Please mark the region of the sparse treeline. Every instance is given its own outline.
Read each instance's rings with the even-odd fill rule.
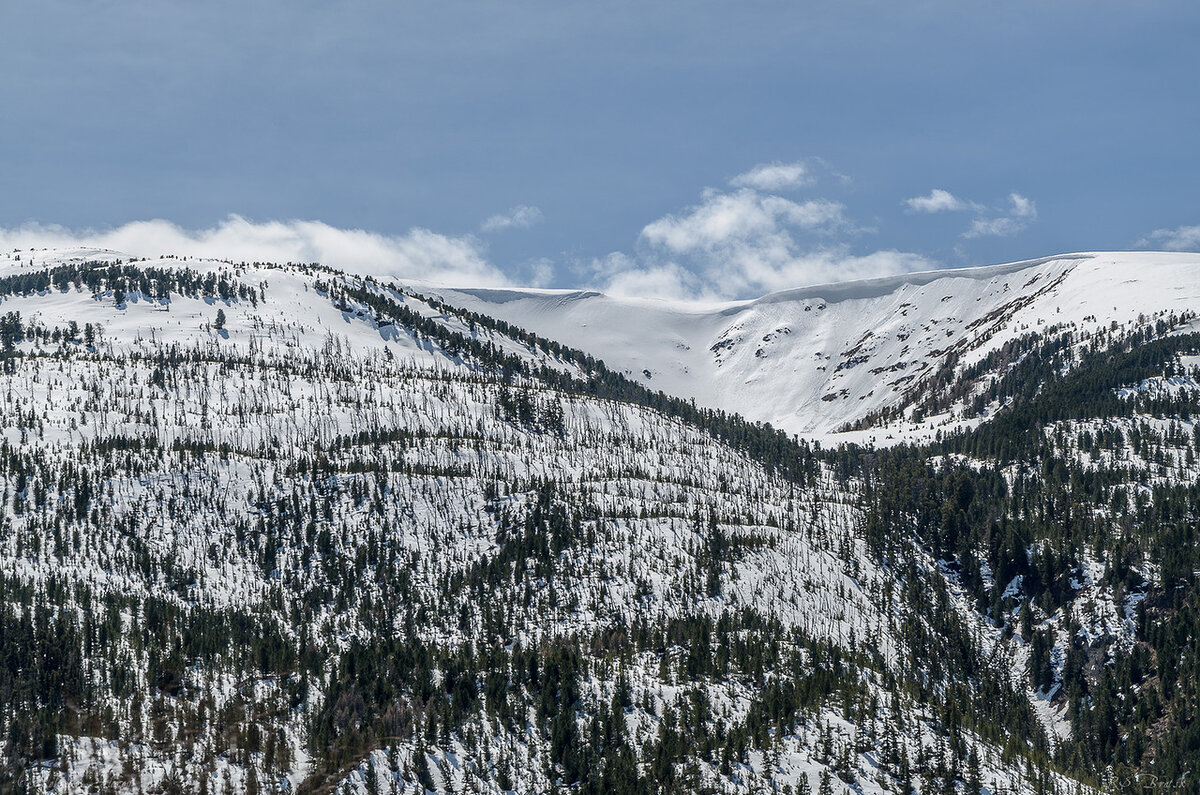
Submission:
[[[186,267],[170,268],[142,265],[90,261],[82,263],[64,264],[0,277],[0,296],[26,296],[49,291],[86,290],[94,295],[111,293],[117,305],[123,303],[127,296],[137,293],[149,300],[167,300],[171,293],[187,296],[217,298],[224,301],[235,300],[258,302],[260,290],[238,282],[232,270],[200,272]]]

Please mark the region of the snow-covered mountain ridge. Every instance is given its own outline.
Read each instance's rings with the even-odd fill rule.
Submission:
[[[747,301],[707,306],[649,299],[620,299],[593,292],[510,290],[442,290],[446,301],[493,316],[589,352],[647,386],[746,416],[807,437],[836,440],[930,439],[940,422],[901,423],[886,432],[837,434],[843,426],[902,403],[908,392],[919,394],[951,354],[966,368],[1015,337],[1055,326],[1084,334],[1161,313],[1180,312],[1200,305],[1200,255],[1150,252],[1072,254],[995,266],[931,272],[790,290]]]
[[[937,430],[975,425],[959,411],[915,418],[911,409],[945,380],[948,359],[960,373],[1022,335],[1070,331],[1081,339],[1114,327],[1130,328],[1148,319],[1193,311],[1200,303],[1200,254],[1156,252],[1100,252],[1068,254],[998,265],[925,272],[787,290],[756,299],[716,304],[614,297],[593,291],[521,289],[449,289],[422,283],[412,285],[419,293],[438,297],[448,304],[501,320],[595,356],[620,373],[649,387],[830,444],[849,441],[879,444],[932,439]],[[96,250],[50,251],[0,255],[0,274],[16,274],[59,262],[122,258],[121,253]],[[162,259],[159,266],[229,267],[232,263]],[[299,315],[306,314],[301,302],[292,304]],[[878,419],[889,416],[895,421],[889,427]]]

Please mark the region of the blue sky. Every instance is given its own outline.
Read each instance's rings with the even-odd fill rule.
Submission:
[[[50,1],[4,4],[0,19],[0,245],[83,242],[213,253],[314,258],[349,267],[453,281],[599,287],[637,294],[736,297],[801,284],[924,268],[1006,261],[1076,250],[1200,247],[1200,47],[1200,8],[1193,2],[652,2],[284,2]]]

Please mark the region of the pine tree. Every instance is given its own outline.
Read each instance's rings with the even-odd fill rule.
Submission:
[[[982,795],[982,783],[979,757],[976,748],[972,746],[968,757],[968,761],[966,783],[966,791],[967,795]]]

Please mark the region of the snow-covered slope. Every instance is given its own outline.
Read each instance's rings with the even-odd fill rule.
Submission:
[[[583,732],[627,690],[621,717],[634,761],[646,773],[680,713],[706,733],[729,731],[728,751],[679,754],[695,783],[734,793],[840,779],[836,791],[878,792],[910,775],[911,761],[944,743],[932,708],[894,691],[904,653],[888,575],[872,563],[861,538],[855,489],[826,469],[797,484],[679,417],[522,377],[509,379],[438,334],[403,324],[417,316],[486,346],[487,356],[580,375],[569,360],[446,314],[417,298],[372,286],[394,304],[388,317],[350,295],[364,283],[319,268],[163,260],[120,265],[111,251],[13,253],[0,259],[0,408],[9,420],[0,436],[0,630],[25,624],[86,640],[71,659],[63,701],[47,696],[61,732],[14,757],[53,760],[18,771],[32,790],[281,791],[349,782],[364,792],[363,774],[411,792],[423,778],[440,790],[511,791],[510,774],[529,792],[546,792],[571,770],[558,749],[565,720]],[[471,659],[471,694],[499,675],[502,690],[467,706],[414,688],[379,704],[350,696],[373,681],[339,673],[391,645],[434,649],[444,660]],[[551,730],[547,717],[497,720],[552,698],[525,686],[524,650],[577,648],[595,649],[570,684],[581,692]],[[963,735],[950,753],[978,755],[986,780],[1031,790],[995,745]],[[803,713],[771,703],[774,739],[763,729],[764,687],[783,675],[819,694]],[[3,735],[33,733],[32,707],[0,707]],[[346,742],[347,760],[334,753],[344,733],[362,724],[389,726],[387,738]],[[411,712],[445,720],[446,702],[463,712],[441,732],[415,730]],[[28,616],[35,596],[58,611],[54,619]],[[862,705],[840,708],[826,697],[838,687]],[[713,653],[699,654],[688,633],[712,635]],[[910,736],[898,742],[878,727],[900,724]],[[13,646],[30,653],[44,642],[20,637]],[[787,663],[763,664],[764,650]]]
[[[784,291],[750,301],[706,306],[647,299],[619,299],[593,292],[488,289],[443,291],[445,300],[506,321],[589,352],[647,386],[746,416],[801,435],[828,438],[845,425],[899,403],[906,392],[934,375],[952,353],[964,367],[1019,335],[1059,326],[1086,332],[1160,313],[1200,306],[1200,255],[1175,253],[1089,253],[960,270],[932,272]],[[894,438],[930,435],[937,425],[925,423],[891,430]],[[852,437],[884,442],[884,431]]]
[[[1035,792],[1050,778],[1037,719],[1066,737],[1065,705],[1029,691],[1029,679],[1077,683],[1066,657],[1084,652],[1067,616],[1071,603],[1089,610],[1082,623],[1096,671],[1135,640],[1134,608],[1156,585],[1144,565],[1112,591],[1111,558],[1096,535],[1084,563],[1032,584],[1031,544],[1014,537],[1015,559],[981,565],[945,538],[975,497],[958,482],[991,463],[947,454],[900,470],[922,486],[889,492],[870,450],[815,455],[811,447],[631,385],[559,343],[589,351],[644,385],[827,440],[930,433],[982,396],[987,378],[1024,373],[1009,362],[945,388],[989,353],[1030,332],[1105,349],[1156,318],[1191,315],[1200,303],[1200,258],[1193,255],[1084,255],[791,291],[748,302],[705,307],[550,291],[433,291],[443,302],[319,267],[163,259],[121,264],[113,251],[41,251],[0,255],[0,541],[0,634],[20,653],[80,645],[62,699],[36,703],[67,718],[34,724],[32,708],[0,710],[0,728],[10,736],[58,728],[12,758],[57,761],[23,768],[35,791],[100,784],[118,792],[205,784],[211,790],[401,790],[549,791],[628,760],[625,775],[730,793],[801,786],[805,776],[824,791],[946,790],[980,777],[995,791]],[[1145,469],[1166,483],[1193,478],[1196,449],[1170,421],[1162,429],[1176,457],[1151,449],[1138,419]],[[1192,389],[1194,350],[1178,362],[1115,385],[1138,394]],[[1108,426],[1075,424],[1046,430],[1073,457]],[[909,507],[900,497],[942,488],[940,468],[965,462],[950,496]],[[1076,360],[1044,353],[1038,383]],[[837,429],[872,413],[886,425],[848,433]],[[907,427],[876,413],[904,403]],[[566,665],[566,685],[546,687],[551,669]],[[931,405],[951,407],[945,416],[913,420]],[[540,340],[489,320],[490,316],[543,334]],[[997,501],[987,520],[1019,510]],[[22,683],[27,663],[0,670]],[[1087,466],[1108,460],[1098,441]],[[1167,322],[1156,337],[1191,326]]]

